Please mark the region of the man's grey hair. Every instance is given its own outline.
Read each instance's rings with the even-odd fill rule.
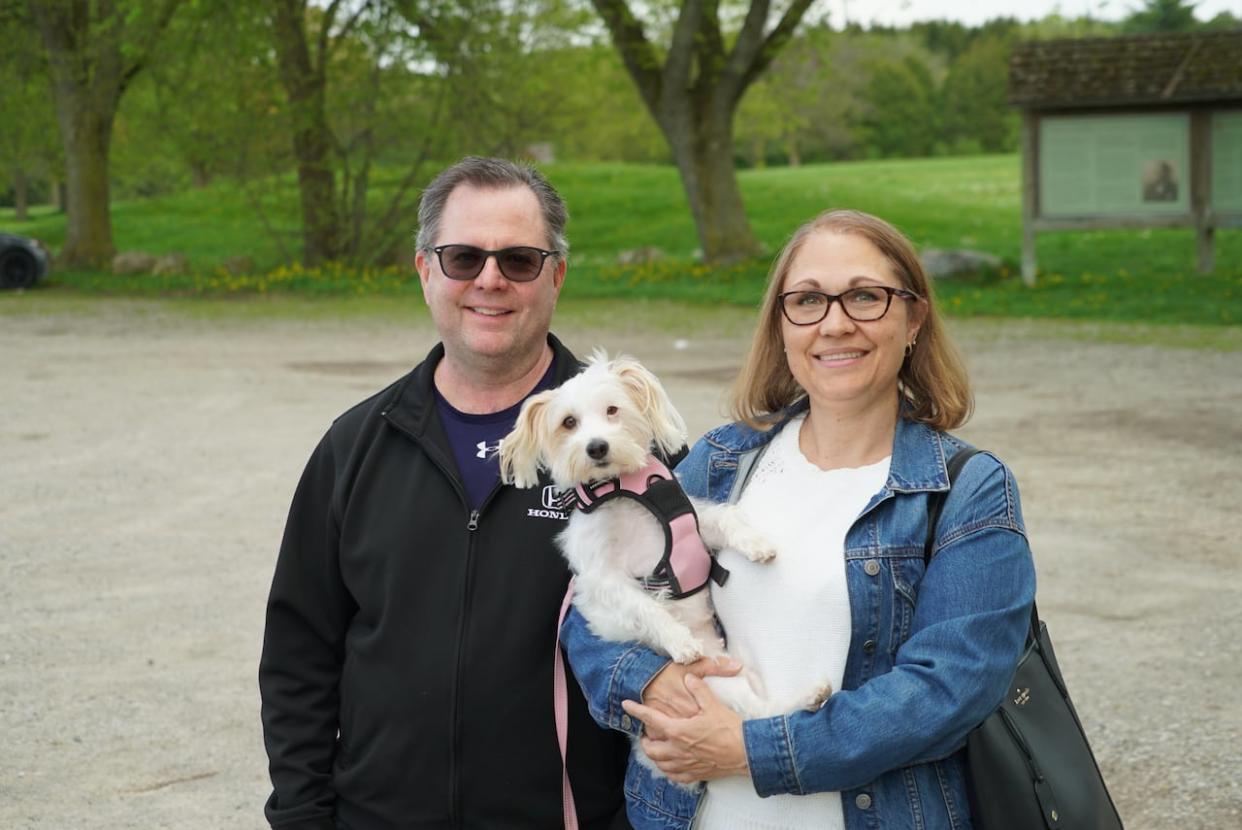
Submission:
[[[548,235],[548,243],[564,259],[568,256],[569,246],[565,231],[569,215],[564,201],[544,176],[533,167],[504,159],[472,156],[467,156],[440,173],[422,193],[418,211],[419,227],[416,242],[417,250],[427,250],[434,244],[438,234],[441,215],[451,193],[460,185],[465,184],[484,189],[503,189],[526,186],[533,192],[539,203]]]

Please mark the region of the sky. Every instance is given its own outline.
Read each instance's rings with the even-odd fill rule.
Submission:
[[[1114,20],[1124,18],[1142,5],[1141,0],[1026,0],[1020,3],[1009,0],[828,0],[829,20],[835,28],[845,22],[868,24],[904,25],[917,20],[948,19],[974,25],[995,17],[1013,17],[1023,20],[1037,19],[1056,12],[1067,18],[1089,15],[1097,19]],[[1196,6],[1196,18],[1206,21],[1222,11],[1228,11],[1242,18],[1242,0],[1201,0]]]

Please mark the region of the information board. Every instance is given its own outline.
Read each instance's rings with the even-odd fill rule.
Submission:
[[[1190,211],[1189,115],[1185,113],[1049,117],[1040,119],[1040,153],[1039,157],[1040,213],[1047,217],[1092,217],[1185,214]]]
[[[1211,134],[1212,158],[1211,203],[1214,210],[1221,213],[1242,213],[1242,111],[1213,112]]]

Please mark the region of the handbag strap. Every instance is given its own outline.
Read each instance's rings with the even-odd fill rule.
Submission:
[[[929,566],[933,557],[933,552],[940,515],[955,482],[968,460],[982,451],[969,447],[963,447],[951,456],[946,465],[949,485],[948,489],[930,494],[928,502],[928,526],[924,549],[924,558],[925,566]],[[1031,611],[1030,630],[1028,634],[1028,644],[1034,643],[1038,644],[1040,623],[1037,608],[1033,601]]]

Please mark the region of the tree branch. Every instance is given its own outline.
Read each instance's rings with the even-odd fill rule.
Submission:
[[[703,0],[683,0],[680,14],[674,29],[668,55],[662,77],[662,86],[664,91],[675,94],[690,88],[690,74],[699,43],[699,30],[703,19],[704,5]],[[714,5],[715,0],[707,0]]]
[[[342,0],[333,0],[325,10],[317,40],[314,64],[314,70],[316,74],[322,74],[325,70],[327,57],[329,50],[330,31],[334,24],[336,15],[340,7]],[[305,5],[303,5],[302,16],[305,22]]]
[[[371,1],[363,2],[346,21],[337,33],[331,37],[326,46],[326,53],[321,56],[321,68],[324,62],[336,47],[340,43],[348,36],[357,25],[363,14],[371,8]]]
[[[702,7],[698,36],[694,43],[699,69],[698,77],[695,83],[695,96],[699,97],[709,94],[718,82],[724,68],[727,54],[719,23],[719,0],[707,0]]]
[[[637,20],[624,0],[591,0],[592,4],[604,20],[612,36],[613,42],[619,52],[647,107],[657,119],[662,95],[662,84],[659,61],[653,47],[647,39],[641,23]]]
[[[124,91],[136,75],[146,68],[156,44],[168,27],[176,11],[182,0],[165,0],[156,15],[153,23],[147,30],[136,46],[134,59],[127,65],[123,67],[120,79],[120,91]]]
[[[762,21],[759,27],[758,35],[761,40],[753,44],[748,44],[747,53],[742,52],[742,38],[740,37],[730,61],[730,76],[737,70],[735,85],[731,92],[737,99],[768,67],[774,58],[789,41],[813,0],[793,0],[776,26],[766,38],[762,39]],[[767,0],[763,0],[765,19]],[[748,16],[747,25],[751,24]]]

